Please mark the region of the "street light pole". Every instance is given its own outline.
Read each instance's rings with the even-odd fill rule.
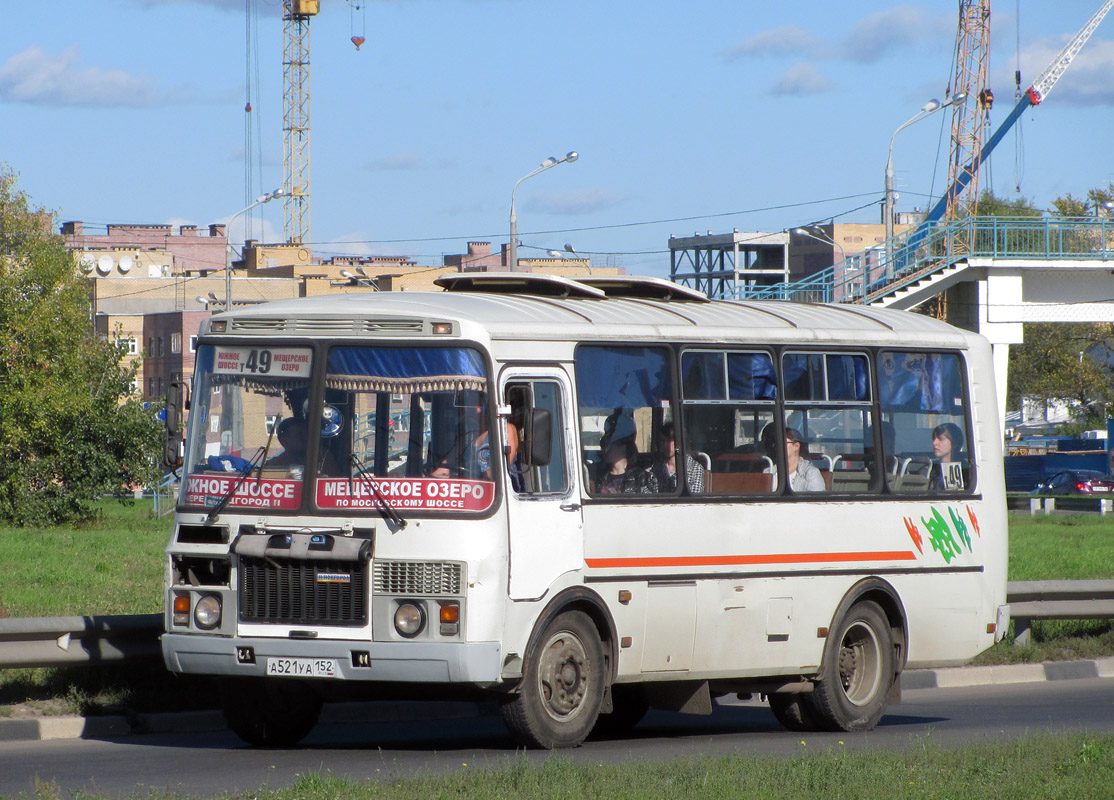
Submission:
[[[521,178],[516,182],[512,191],[509,222],[510,223],[509,266],[509,271],[517,271],[517,220],[515,204],[515,198],[518,186],[525,180],[562,163],[574,163],[579,157],[577,151],[571,151],[561,158],[550,157],[543,161],[540,166]]]
[[[891,137],[885,174],[884,216],[887,264],[889,264],[892,253],[892,242],[894,222],[894,205],[895,201],[893,157],[894,142],[898,133],[905,128],[914,123],[945,107],[956,105],[965,101],[968,93],[960,92],[952,96],[947,102],[942,104],[936,99],[932,99],[923,106],[920,111],[897,128]]]
[[[843,247],[831,237],[826,236],[822,237],[812,233],[804,227],[795,228],[795,233],[815,240],[827,245],[830,244],[839,250],[843,261],[847,261],[847,254]]]
[[[232,310],[232,296],[231,283],[233,250],[231,240],[231,227],[236,218],[256,207],[277,198],[285,196],[286,192],[281,188],[257,197],[256,201],[232,215],[227,224],[226,237],[226,248],[225,285],[226,290],[225,297],[225,311]]]

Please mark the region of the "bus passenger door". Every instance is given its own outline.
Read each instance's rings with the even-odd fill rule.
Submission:
[[[509,594],[512,599],[525,600],[541,598],[558,575],[583,568],[582,519],[579,491],[576,484],[575,447],[571,437],[570,382],[561,370],[513,370],[504,374],[503,399],[511,408],[511,418],[506,427],[507,442],[511,447],[517,433],[523,445],[504,471],[504,491],[507,497],[509,536]]]

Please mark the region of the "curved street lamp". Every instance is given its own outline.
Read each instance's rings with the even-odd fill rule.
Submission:
[[[254,202],[232,215],[227,224],[226,262],[225,271],[225,311],[231,310],[232,306],[231,276],[232,272],[232,260],[233,250],[231,240],[231,227],[236,218],[256,207],[272,200],[286,195],[285,189],[280,188],[260,196]]]
[[[932,99],[923,106],[920,111],[897,128],[891,137],[885,174],[884,218],[887,262],[889,262],[892,251],[893,224],[895,196],[894,188],[893,150],[895,137],[903,129],[935,112],[947,107],[962,104],[967,98],[967,92],[958,92],[942,105],[938,99]]]
[[[517,271],[517,220],[515,204],[515,198],[518,187],[525,180],[562,163],[573,163],[580,157],[576,151],[571,151],[561,158],[550,157],[544,160],[540,166],[521,178],[516,182],[512,191],[510,211],[510,242],[508,254],[510,271]]]

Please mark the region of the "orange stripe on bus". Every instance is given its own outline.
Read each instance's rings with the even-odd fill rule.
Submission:
[[[916,560],[916,555],[911,551],[883,551],[875,552],[795,553],[755,555],[641,557],[631,558],[589,558],[584,561],[589,568],[681,567],[753,565],[794,564],[834,562],[871,562]]]

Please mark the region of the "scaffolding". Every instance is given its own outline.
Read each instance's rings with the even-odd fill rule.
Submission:
[[[759,288],[787,283],[789,279],[789,233],[735,232],[724,234],[696,234],[690,237],[670,237],[670,280],[694,288],[712,298],[722,299],[735,298]]]

